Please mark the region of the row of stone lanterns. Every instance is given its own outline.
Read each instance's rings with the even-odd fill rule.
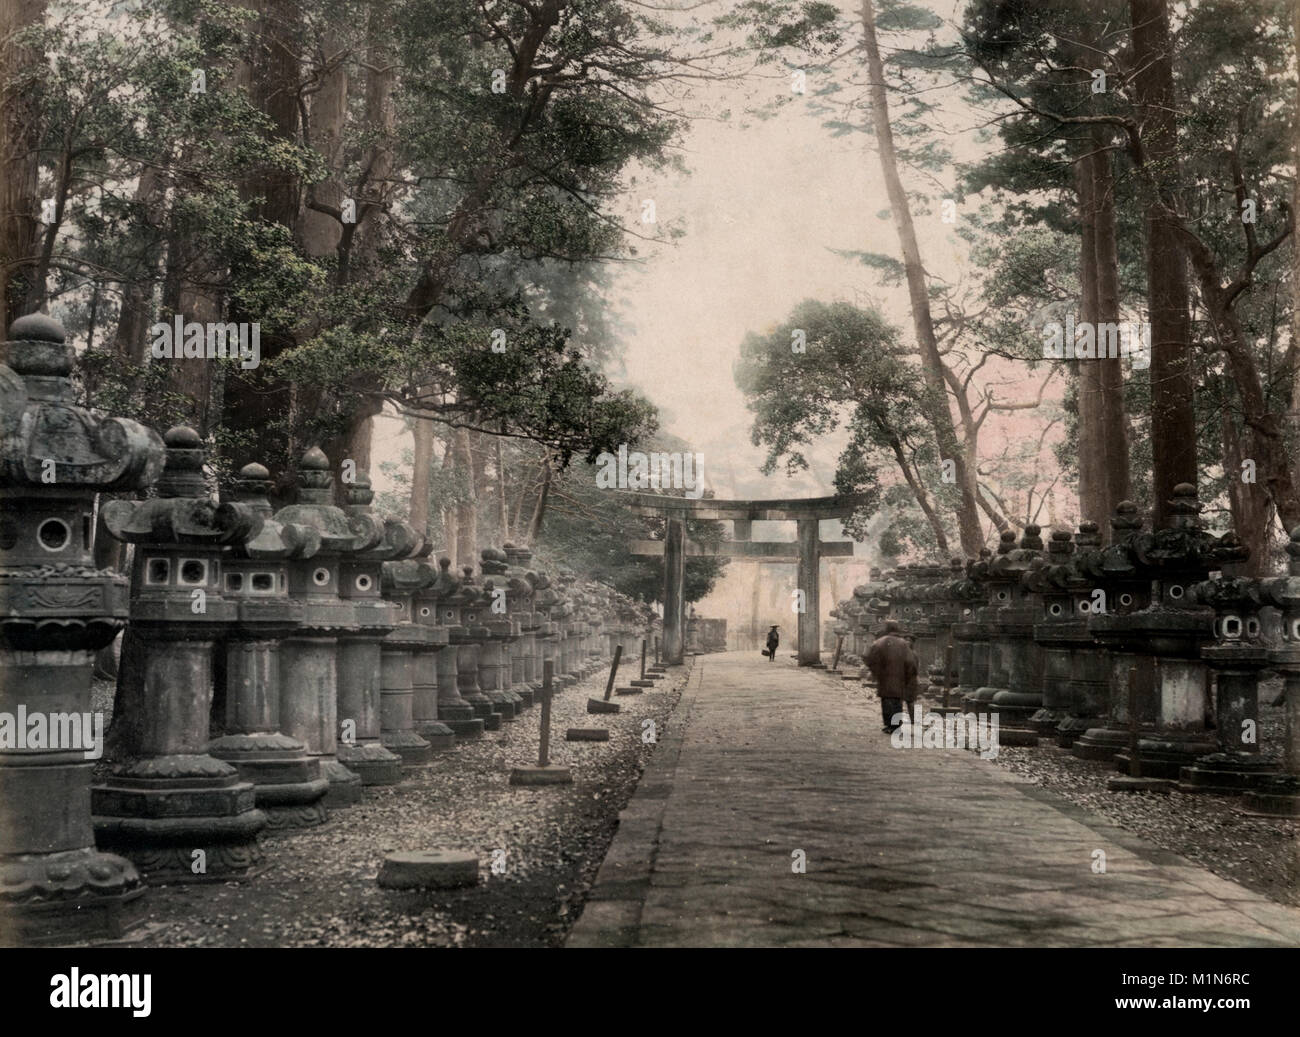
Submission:
[[[1201,528],[1196,490],[1186,483],[1175,488],[1168,527],[1147,531],[1133,503],[1124,501],[1110,520],[1111,543],[1104,547],[1096,524],[1084,522],[1075,533],[1056,529],[1044,545],[1039,526],[1003,533],[997,549],[946,573],[936,566],[909,566],[876,577],[836,609],[846,633],[894,617],[923,653],[940,656],[946,643],[954,645],[956,687],[949,694],[965,711],[998,713],[1001,743],[1033,745],[1046,736],[1083,758],[1112,761],[1121,772],[1131,769],[1130,681],[1135,711],[1138,762],[1143,776],[1177,780],[1181,789],[1241,795],[1245,811],[1283,816],[1300,816],[1300,594],[1300,528],[1290,537],[1291,574],[1259,580],[1230,575],[1249,554],[1232,532],[1218,537]],[[1267,763],[1258,754],[1258,684],[1269,668],[1285,677],[1288,707],[1284,773]],[[1264,635],[1266,609],[1281,614],[1281,636],[1271,644]]]
[[[531,551],[512,545],[483,551],[480,572],[432,563],[429,542],[407,524],[378,517],[366,473],[336,490],[327,456],[313,447],[299,462],[296,501],[276,512],[270,503],[271,475],[261,464],[245,465],[220,504],[206,478],[204,444],[193,430],[178,426],[162,437],[138,424],[74,405],[73,352],[57,322],[37,314],[12,324],[0,381],[0,710],[7,717],[63,717],[60,741],[0,748],[0,922],[19,939],[63,940],[119,936],[138,915],[143,882],[242,879],[259,870],[263,829],[320,825],[330,809],[358,802],[363,786],[391,784],[441,750],[510,721],[533,703],[547,658],[568,683],[588,674],[619,644],[648,629],[652,617],[623,597],[564,573],[557,583],[530,568]],[[90,680],[95,653],[127,629],[112,738],[115,763],[91,780],[104,741],[91,733]],[[93,569],[91,539],[96,494],[142,492],[155,487],[148,500],[108,500],[99,513],[107,533],[131,547],[131,576]],[[225,689],[215,687],[217,652],[224,663]]]

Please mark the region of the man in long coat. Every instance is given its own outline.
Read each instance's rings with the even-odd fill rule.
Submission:
[[[904,701],[910,706],[917,693],[918,660],[909,643],[900,635],[897,622],[890,620],[885,622],[881,635],[874,640],[865,658],[866,667],[875,679],[878,693],[881,698],[884,731],[891,734],[899,725],[894,718],[904,710]]]

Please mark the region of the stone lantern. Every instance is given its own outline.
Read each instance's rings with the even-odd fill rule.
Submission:
[[[482,550],[480,557],[480,570],[484,578],[483,595],[485,606],[481,621],[488,633],[479,650],[479,674],[480,686],[484,693],[495,702],[498,696],[509,706],[509,719],[515,718],[524,708],[523,699],[511,690],[509,647],[517,640],[515,624],[508,612],[507,557],[503,550],[489,547]]]
[[[416,654],[432,647],[431,638],[437,638],[445,644],[449,636],[447,628],[439,626],[428,603],[420,599],[421,591],[427,591],[436,578],[434,568],[424,560],[431,552],[431,545],[425,542],[415,557],[383,562],[382,580],[385,596],[397,611],[397,620],[382,644],[383,679],[381,741],[384,747],[398,755],[406,765],[421,765],[431,761],[435,743],[424,737],[420,727],[431,727],[439,748],[447,748],[454,744],[454,734],[438,721],[437,698],[436,655],[430,653],[420,660],[420,690],[416,690]]]
[[[1077,738],[1104,719],[1109,705],[1110,664],[1106,652],[1094,641],[1089,618],[1100,605],[1094,582],[1085,571],[1085,566],[1101,553],[1101,539],[1096,522],[1080,522],[1073,539],[1074,550],[1067,567],[1054,575],[1054,584],[1067,592],[1067,604],[1074,621],[1056,629],[1056,645],[1069,651],[1069,675],[1058,688],[1065,713],[1056,726],[1055,735],[1058,747],[1071,748]],[[1060,680],[1059,669],[1054,676]],[[1066,661],[1058,657],[1058,664]]]
[[[1033,641],[1034,624],[1041,612],[1041,606],[1025,578],[1030,569],[1041,560],[1044,548],[1038,524],[1026,524],[1017,548],[1003,556],[998,565],[1012,599],[997,613],[998,633],[1007,680],[991,698],[991,708],[1000,715],[1000,742],[1005,745],[1037,745],[1038,733],[1029,720],[1042,704],[1043,659],[1040,647]]]
[[[531,581],[534,589],[534,604],[542,618],[536,639],[539,653],[537,664],[538,680],[538,687],[535,691],[539,689],[545,662],[550,661],[553,665],[553,674],[559,674],[559,663],[557,657],[559,634],[559,625],[554,617],[560,606],[559,598],[552,585],[548,573],[535,573]]]
[[[281,721],[284,733],[305,743],[310,754],[318,759],[329,786],[326,803],[331,808],[351,806],[361,800],[361,777],[338,760],[338,636],[356,629],[357,611],[352,601],[340,596],[341,563],[356,547],[371,548],[372,529],[359,544],[357,529],[346,513],[333,503],[333,477],[329,460],[321,449],[313,446],[304,455],[297,471],[297,502],[283,508],[274,516],[281,524],[299,524],[314,528],[321,537],[321,547],[312,557],[289,561],[289,593],[303,608],[303,624],[281,643]]]
[[[1266,601],[1282,611],[1282,642],[1270,651],[1270,661],[1285,679],[1286,720],[1284,754],[1285,774],[1275,776],[1245,794],[1242,806],[1243,812],[1257,815],[1300,818],[1300,525],[1291,531],[1286,551],[1289,557],[1289,575],[1263,581],[1262,593]]]
[[[1269,662],[1268,646],[1264,643],[1260,612],[1265,603],[1260,581],[1250,578],[1228,577],[1195,584],[1188,593],[1196,601],[1215,608],[1215,641],[1201,648],[1202,656],[1215,676],[1215,731],[1218,750],[1181,769],[1179,789],[1190,792],[1210,792],[1233,795],[1264,785],[1277,771],[1258,754],[1258,683],[1260,672]]]
[[[354,608],[353,624],[338,631],[338,724],[340,731],[337,760],[360,778],[363,786],[396,784],[402,778],[402,764],[427,760],[429,745],[412,732],[414,701],[411,659],[403,634],[411,628],[409,602],[386,598],[388,567],[410,556],[423,546],[423,539],[405,522],[381,519],[372,509],[374,494],[368,473],[359,470],[341,489],[340,504],[354,534],[353,545],[339,561],[339,596]]]
[[[459,699],[456,688],[454,650],[450,645],[450,629],[441,619],[437,609],[435,586],[438,581],[438,571],[422,560],[431,553],[431,545],[427,545],[417,556],[422,566],[422,574],[410,603],[410,611],[420,639],[412,643],[411,669],[414,701],[414,725],[416,734],[428,742],[432,750],[451,749],[459,733],[444,720],[443,692],[441,670],[445,659],[450,659],[452,666],[449,693],[452,698]],[[481,734],[483,726],[479,723],[460,737]],[[473,720],[472,707],[460,700],[461,704]]]
[[[1071,564],[1075,546],[1070,533],[1065,530],[1054,530],[1049,538],[1046,557],[1035,561],[1022,579],[1040,605],[1040,612],[1034,627],[1034,639],[1043,656],[1042,705],[1030,719],[1031,725],[1042,735],[1054,736],[1071,703],[1071,683],[1076,663],[1074,650],[1081,645],[1091,646],[1092,640],[1087,628],[1087,616],[1078,614],[1071,591],[1071,581],[1075,571]]]
[[[1109,547],[1077,552],[1075,563],[1086,590],[1089,583],[1089,631],[1103,656],[1108,692],[1104,722],[1088,726],[1088,717],[1074,714],[1061,727],[1075,736],[1070,752],[1083,759],[1110,760],[1128,744],[1128,675],[1132,669],[1137,671],[1139,723],[1153,723],[1154,659],[1120,629],[1098,623],[1097,617],[1107,614],[1126,616],[1149,607],[1152,581],[1139,570],[1130,546],[1133,539],[1142,533],[1143,521],[1132,501],[1121,502],[1110,520],[1113,541]]]
[[[1206,667],[1200,648],[1214,636],[1213,612],[1188,594],[1192,584],[1205,580],[1209,571],[1221,563],[1240,560],[1248,555],[1231,534],[1220,540],[1200,528],[1198,515],[1201,508],[1193,485],[1184,483],[1174,487],[1169,527],[1137,535],[1128,541],[1138,572],[1151,579],[1152,599],[1148,608],[1125,615],[1105,614],[1092,618],[1093,633],[1126,642],[1155,658],[1155,681],[1148,687],[1139,686],[1139,696],[1148,692],[1146,708],[1140,708],[1139,721],[1149,716],[1152,722],[1137,744],[1144,777],[1177,778],[1181,767],[1215,751],[1216,745],[1205,724],[1208,705]],[[1118,769],[1128,771],[1127,749],[1115,756]],[[1114,687],[1115,697],[1126,697],[1121,685]]]
[[[441,631],[447,644],[434,655],[438,701],[438,722],[452,731],[457,740],[480,737],[485,729],[485,716],[476,715],[475,705],[461,695],[458,674],[458,651],[467,630],[460,624],[460,610],[457,600],[459,584],[450,571],[450,560],[442,557],[435,580],[417,591],[414,604],[421,621],[432,620]],[[429,616],[423,615],[427,608]]]
[[[932,604],[932,619],[936,649],[927,673],[929,684],[926,693],[937,699],[942,698],[945,679],[949,688],[955,687],[958,681],[956,650],[954,642],[954,627],[963,618],[961,601],[957,596],[964,581],[964,564],[961,559],[952,558],[946,573],[937,567],[939,574],[928,593]],[[948,651],[952,647],[952,657],[950,661]],[[946,674],[945,667],[951,667]]]
[[[967,559],[963,579],[954,587],[953,594],[958,604],[957,613],[952,627],[957,681],[956,685],[950,692],[950,712],[961,712],[966,696],[973,696],[978,688],[987,684],[988,645],[983,626],[978,623],[979,610],[987,605],[987,568],[993,552],[981,548],[979,559]]]
[[[1008,530],[1001,533],[996,556],[990,560],[980,576],[988,588],[988,603],[975,614],[980,636],[988,643],[987,683],[965,697],[966,710],[985,711],[998,691],[1007,689],[1010,682],[1010,649],[1004,642],[1000,626],[1001,614],[1012,605],[1021,573],[1022,567],[1007,568],[1006,557],[1016,549],[1015,532]]]
[[[91,713],[90,681],[96,652],[112,642],[127,620],[129,604],[127,578],[112,571],[94,569],[90,543],[95,493],[141,490],[155,481],[163,467],[163,445],[156,433],[135,422],[76,407],[72,385],[73,353],[58,322],[37,313],[12,322],[0,372],[0,712],[9,717],[68,717],[58,745],[0,744],[0,930],[19,940],[63,942],[117,938],[139,921],[143,886],[135,866],[121,856],[96,851],[91,810],[91,772],[104,735]],[[77,748],[72,718],[79,722],[84,746]]]
[[[558,577],[560,602],[551,616],[558,621],[556,660],[556,683],[566,687],[578,683],[575,643],[576,628],[578,620],[574,584],[577,576],[569,570],[562,570]]]
[[[313,527],[276,523],[267,495],[273,485],[268,470],[258,463],[242,467],[233,483],[233,499],[257,513],[262,527],[255,537],[229,548],[223,558],[222,594],[238,612],[226,640],[226,685],[224,733],[209,743],[208,754],[235,766],[241,778],[254,784],[256,805],[266,814],[271,828],[311,827],[327,820],[323,800],[329,786],[316,759],[308,755],[305,744],[280,731],[281,696],[279,642],[297,629],[303,618],[302,605],[288,596],[287,559],[307,559],[320,548],[320,536]]]
[[[439,598],[439,607],[447,618],[450,643],[455,652],[457,668],[457,687],[462,699],[472,706],[475,716],[483,720],[485,731],[498,730],[508,709],[513,719],[513,707],[503,701],[495,700],[484,693],[479,684],[479,654],[481,645],[490,633],[481,623],[480,616],[486,603],[473,579],[473,568],[465,567],[448,596]]]
[[[535,678],[535,638],[541,620],[532,608],[533,588],[527,577],[527,561],[531,559],[531,552],[507,543],[504,548],[509,564],[506,573],[506,590],[508,610],[516,628],[516,641],[510,653],[510,687],[521,699],[526,709],[534,703],[534,693],[531,685]]]
[[[222,594],[222,555],[226,548],[240,546],[257,537],[264,518],[247,504],[212,504],[203,476],[204,444],[193,428],[174,427],[165,434],[166,466],[157,484],[158,496],[144,501],[111,501],[102,507],[103,522],[114,538],[134,545],[130,624],[139,646],[139,671],[125,665],[120,675],[118,701],[127,734],[119,744],[125,757],[92,792],[96,836],[101,845],[117,847],[151,879],[158,881],[220,881],[247,877],[261,862],[258,836],[269,820],[255,805],[255,789],[232,764],[209,755],[214,648],[238,622],[238,604]]]

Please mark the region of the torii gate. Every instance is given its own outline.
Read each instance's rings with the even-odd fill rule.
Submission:
[[[820,541],[818,524],[821,519],[845,518],[867,502],[862,494],[802,499],[750,500],[695,499],[643,493],[626,493],[628,507],[636,514],[666,517],[667,525],[664,540],[634,540],[631,554],[665,557],[664,609],[664,654],[670,665],[683,662],[685,641],[684,573],[686,556],[719,556],[742,560],[797,563],[797,586],[803,593],[804,611],[798,616],[798,665],[819,665],[820,657],[819,559],[853,557],[852,541]],[[686,519],[724,520],[733,522],[733,538],[714,547],[686,542]],[[752,522],[757,521],[796,521],[797,543],[752,541]]]

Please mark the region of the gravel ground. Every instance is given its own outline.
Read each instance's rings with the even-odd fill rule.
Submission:
[[[1001,747],[994,762],[1114,824],[1279,903],[1300,907],[1300,821],[1246,817],[1235,810],[1238,797],[1183,793],[1176,790],[1168,794],[1111,792],[1106,787],[1106,780],[1117,773],[1113,764],[1080,759],[1044,738],[1038,748]],[[1269,706],[1281,689],[1280,681],[1271,681],[1260,688],[1259,746],[1262,756],[1280,762],[1285,719],[1283,706]],[[874,689],[864,692],[875,696]]]
[[[429,767],[407,769],[408,777],[399,786],[366,788],[363,803],[337,812],[320,828],[263,835],[267,869],[249,882],[155,886],[146,895],[148,920],[131,944],[146,946],[484,946],[545,947],[561,945],[579,913],[625,807],[655,746],[642,741],[642,719],[652,718],[660,732],[678,699],[688,671],[677,669],[654,692],[617,698],[623,712],[612,716],[588,716],[586,698],[602,695],[607,670],[556,694],[553,703],[551,761],[572,767],[574,785],[518,789],[507,784],[512,765],[536,763],[541,708],[539,703],[513,722],[439,755]],[[477,888],[440,892],[399,892],[380,889],[375,880],[386,851],[445,848],[477,853],[481,878]],[[567,727],[607,727],[609,743],[568,743],[563,739]],[[493,874],[494,851],[504,851],[504,873]],[[111,685],[97,689],[96,709],[108,695],[111,709]]]

